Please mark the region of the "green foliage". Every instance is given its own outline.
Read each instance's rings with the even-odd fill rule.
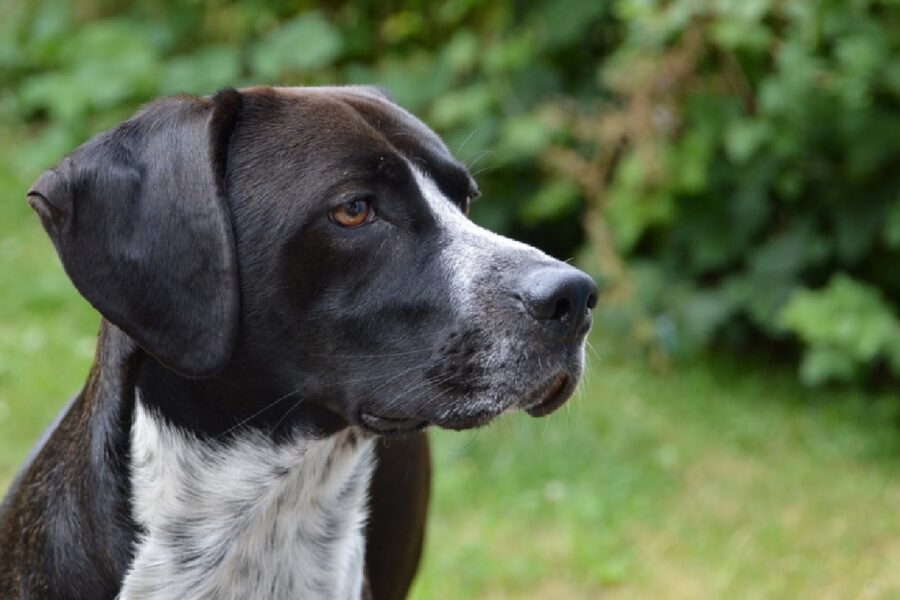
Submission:
[[[824,289],[815,291],[801,289],[794,292],[781,313],[781,319],[784,325],[797,334],[807,347],[801,366],[801,376],[805,382],[816,383],[831,379],[849,380],[859,376],[863,369],[885,359],[896,374],[900,374],[900,324],[891,307],[877,289],[853,280],[843,275],[836,275]]]
[[[618,250],[631,263],[650,264],[651,288],[661,292],[643,304],[655,323],[667,324],[656,333],[657,342],[673,353],[690,352],[717,342],[745,343],[762,338],[777,342],[796,340],[807,350],[801,366],[801,379],[811,383],[855,378],[886,359],[900,375],[896,318],[900,273],[894,268],[900,247],[900,144],[900,111],[897,100],[900,89],[900,5],[880,1],[786,3],[770,0],[746,2],[621,0],[615,9],[628,33],[610,57],[603,78],[619,100],[596,113],[597,147],[626,142],[597,201]],[[647,282],[632,270],[631,277],[639,288]]]
[[[319,12],[306,12],[281,25],[258,43],[252,50],[250,59],[252,71],[264,81],[279,80],[287,74],[310,72],[330,65],[341,54],[342,42],[340,34]],[[297,45],[301,40],[303,45],[301,50]]]
[[[826,342],[790,317],[799,298],[830,298],[835,292],[826,283],[838,272],[879,293],[885,313],[896,314],[900,272],[890,267],[900,258],[900,111],[900,5],[880,0],[809,2],[693,0],[544,0],[528,3],[449,0],[444,3],[348,1],[324,4],[262,0],[206,4],[191,0],[36,2],[13,0],[0,11],[0,125],[21,141],[8,166],[27,179],[98,130],[118,122],[151,97],[180,92],[206,94],[226,85],[376,83],[438,130],[455,153],[477,173],[487,201],[475,204],[472,216],[488,227],[536,244],[562,258],[585,257],[611,285],[610,324],[619,317],[664,355],[680,356],[724,342],[738,347],[761,340],[809,349],[800,372],[805,381],[855,378],[891,356],[888,351],[860,355],[850,335]]]
[[[539,157],[559,134],[542,119],[541,108],[552,97],[595,98],[601,85],[591,65],[612,46],[609,9],[605,4],[566,0],[544,0],[522,7],[510,1],[485,3],[457,0],[431,5],[409,0],[386,4],[364,1],[321,4],[304,1],[247,0],[227,5],[206,5],[187,0],[157,0],[146,3],[107,2],[80,0],[67,4],[15,0],[4,7],[7,18],[0,23],[0,125],[18,129],[27,124],[30,138],[16,159],[21,170],[31,175],[100,129],[112,125],[155,96],[182,92],[208,94],[221,87],[265,84],[304,85],[339,83],[373,83],[384,87],[396,101],[415,112],[442,133],[452,149],[477,172],[491,206],[476,205],[474,215],[498,229],[542,245],[565,257],[572,256],[585,236],[576,221],[584,201],[580,191],[540,164]],[[570,223],[561,237],[555,224]]]

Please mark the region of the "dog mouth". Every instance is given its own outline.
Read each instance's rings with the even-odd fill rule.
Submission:
[[[569,385],[570,377],[566,372],[561,371],[550,380],[540,397],[538,401],[524,409],[531,417],[542,417],[550,414],[562,406],[569,398]]]
[[[496,407],[488,410],[484,409],[465,415],[458,415],[454,418],[431,421],[417,416],[408,416],[376,413],[365,410],[360,410],[357,421],[362,428],[376,435],[401,435],[421,430],[433,424],[453,430],[464,430],[482,426],[504,411]],[[524,410],[531,416],[537,418],[549,415],[566,403],[570,396],[576,380],[565,371],[560,371],[542,387],[537,400],[525,406]]]
[[[381,415],[364,411],[359,412],[359,421],[362,427],[373,433],[381,435],[403,434],[424,429],[430,424],[427,420],[412,418]]]

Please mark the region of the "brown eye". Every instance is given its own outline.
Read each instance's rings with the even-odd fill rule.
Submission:
[[[330,218],[336,223],[341,226],[351,228],[360,226],[368,221],[372,212],[370,202],[365,199],[355,199],[344,203],[331,210],[329,214]]]

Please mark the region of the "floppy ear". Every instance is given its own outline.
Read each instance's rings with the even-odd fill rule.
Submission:
[[[235,247],[225,188],[227,145],[240,111],[241,95],[235,90],[223,90],[213,98],[174,97],[152,104],[125,123],[92,139],[44,174],[33,185],[27,197],[54,244],[66,272],[80,293],[107,319],[123,330],[163,364],[189,377],[209,376],[224,367],[233,352],[238,332],[239,294]]]

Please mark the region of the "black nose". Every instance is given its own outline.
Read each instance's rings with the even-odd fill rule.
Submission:
[[[566,334],[585,335],[590,327],[590,312],[597,304],[597,287],[593,279],[583,272],[568,266],[551,266],[538,268],[526,274],[522,279],[521,297],[529,313],[536,319],[556,322],[562,325]]]

